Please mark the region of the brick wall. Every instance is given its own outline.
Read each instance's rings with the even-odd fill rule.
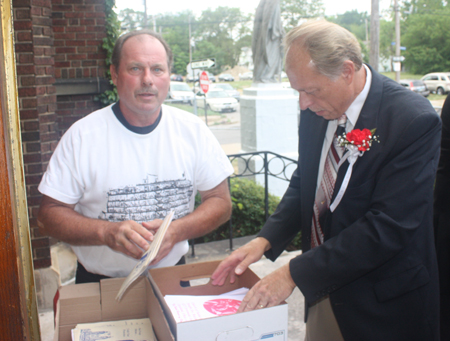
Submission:
[[[83,93],[85,86],[80,90],[74,90],[74,80],[103,78],[105,74],[105,62],[106,54],[102,48],[102,40],[106,37],[105,24],[105,9],[104,0],[53,0],[53,26],[55,50],[55,75],[57,84],[62,90],[57,102],[58,122],[61,136],[69,128],[72,123],[91,112],[100,108],[99,103],[93,100],[96,93],[92,93],[93,90],[88,93]],[[72,91],[65,91],[63,87],[72,87]]]
[[[94,101],[94,96],[104,91],[104,80],[106,56],[102,49],[102,39],[106,36],[105,26],[104,0],[13,0],[14,29],[20,116],[21,124],[25,173],[34,265],[35,269],[43,268],[51,266],[50,247],[51,239],[40,235],[37,228],[37,213],[41,197],[37,188],[49,160],[61,136],[75,121],[100,107],[99,103]]]
[[[37,189],[42,173],[42,163],[47,155],[46,151],[48,140],[56,137],[54,124],[56,104],[56,90],[54,84],[54,54],[51,24],[51,0],[14,0],[13,4],[16,59],[17,65],[17,75],[24,162],[25,177],[27,192],[34,264],[36,268],[51,266],[49,244],[49,239],[40,235],[37,228],[36,219],[37,210],[40,200],[40,196]]]

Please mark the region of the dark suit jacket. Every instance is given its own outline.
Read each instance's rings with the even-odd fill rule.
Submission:
[[[441,151],[439,164],[437,172],[435,188],[434,219],[435,236],[439,270],[440,292],[440,302],[441,340],[450,340],[450,245],[450,95],[447,97],[441,112],[442,127]]]
[[[433,184],[438,161],[441,126],[440,120],[429,101],[372,70],[373,77],[370,91],[355,127],[359,129],[375,129],[379,142],[356,161],[348,187],[342,201],[333,213],[328,212],[323,225],[325,242],[321,246],[310,250],[311,223],[321,149],[328,122],[308,110],[302,111],[299,132],[299,154],[298,167],[282,200],[259,234],[269,240],[272,247],[265,255],[273,260],[280,254],[298,232],[302,232],[302,255],[291,260],[290,269],[293,279],[304,295],[308,305],[329,294],[331,304],[345,341],[390,340],[438,340],[438,277],[432,225]],[[335,189],[335,196],[349,166],[346,161],[339,170]]]

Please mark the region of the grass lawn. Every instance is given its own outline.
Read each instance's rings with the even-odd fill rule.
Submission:
[[[187,111],[187,112],[194,113],[194,106],[189,105],[185,104],[171,103],[164,103],[170,106],[174,107]],[[221,113],[210,110],[207,110],[207,115],[210,116],[221,116],[225,117],[225,115]],[[197,116],[204,116],[205,114],[205,109],[203,108],[197,107]]]

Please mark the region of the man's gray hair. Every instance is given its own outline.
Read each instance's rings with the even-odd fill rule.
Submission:
[[[163,39],[161,35],[151,30],[145,29],[137,30],[129,32],[120,36],[117,40],[112,54],[111,61],[117,71],[119,68],[120,62],[122,49],[125,42],[130,38],[135,36],[144,35],[149,35],[160,41],[166,51],[168,68],[170,74],[173,61],[173,55],[171,50],[167,42]]]
[[[342,72],[342,68],[343,64],[346,60],[350,60],[354,63],[356,71],[360,70],[363,62],[360,45],[355,36],[343,27],[325,20],[313,20],[304,23],[290,31],[286,36],[284,40],[285,53],[288,53],[290,47],[295,44],[306,49],[310,56],[312,63],[319,73],[333,80],[337,78]]]

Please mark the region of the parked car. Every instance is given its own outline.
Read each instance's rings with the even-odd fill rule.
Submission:
[[[210,86],[210,90],[219,89],[224,90],[229,96],[234,97],[239,103],[240,97],[240,92],[238,91],[229,84],[227,83],[218,83],[214,84],[211,84]]]
[[[226,74],[222,74],[218,76],[218,80],[223,82],[224,81],[234,81],[234,77],[230,74],[224,73]]]
[[[171,81],[168,96],[172,103],[186,103],[192,105],[193,105],[194,97],[195,97],[193,92],[189,86],[186,83],[182,82]]]
[[[216,90],[207,91],[206,95],[200,91],[196,93],[197,105],[198,107],[203,108],[205,107],[205,98],[206,100],[206,105],[207,109],[214,111],[221,112],[227,112],[225,111],[233,112],[237,110],[239,104],[235,98],[229,96],[225,91],[216,89]]]
[[[253,72],[246,72],[242,74],[239,74],[239,80],[252,80],[253,78]]]
[[[430,91],[435,93],[439,95],[443,95],[446,93],[450,92],[450,72],[437,72],[435,73],[431,73],[427,74],[420,79],[427,85],[427,86]]]
[[[199,80],[199,76],[197,75],[188,74],[186,77],[186,81],[189,82],[198,82]]]
[[[427,98],[430,93],[428,89],[426,84],[421,80],[413,79],[404,79],[399,81],[400,84],[405,87]]]
[[[177,74],[173,74],[170,76],[170,80],[173,81],[183,82],[183,77],[181,75]]]
[[[212,74],[209,72],[207,72],[209,80],[211,81],[209,82],[216,82],[216,77]]]

